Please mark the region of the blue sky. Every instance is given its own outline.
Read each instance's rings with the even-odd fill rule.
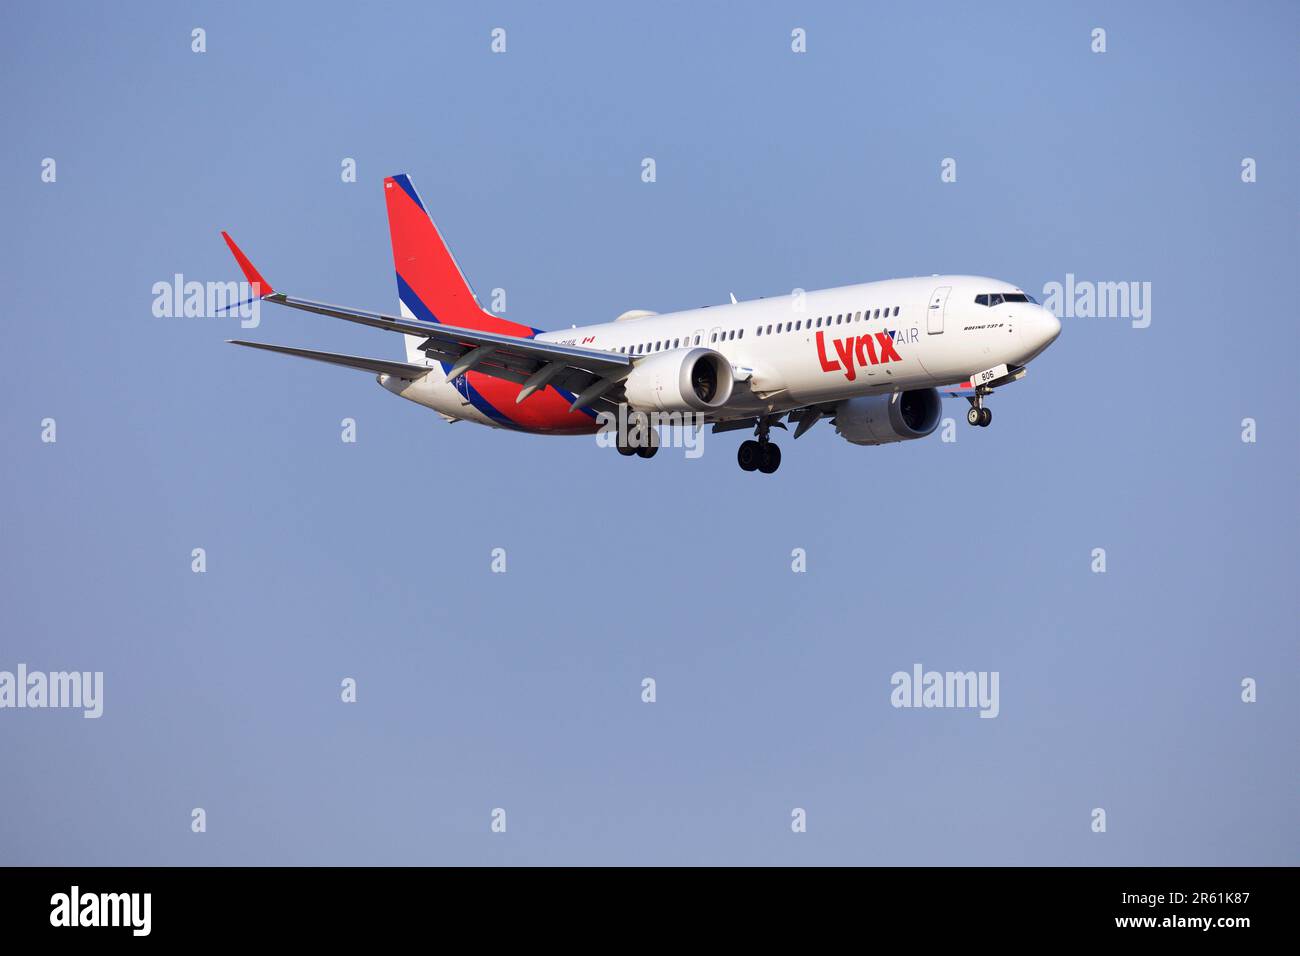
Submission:
[[[366,5],[35,4],[12,10],[3,48],[6,373],[0,381],[0,669],[104,671],[104,714],[0,709],[0,862],[32,864],[448,863],[1295,864],[1296,726],[1295,313],[1297,10],[1293,4],[937,4],[894,10],[857,5]],[[231,336],[398,359],[396,336],[267,307],[255,331],[227,318],[154,318],[154,282],[238,278],[218,230],[229,229],[274,285],[308,297],[391,311],[397,307],[380,181],[408,171],[477,290],[507,289],[509,318],[547,329],[606,320],[629,308],[668,310],[898,276],[950,272],[996,275],[1036,293],[1053,280],[1151,282],[1152,323],[1068,318],[1059,341],[995,402],[991,429],[958,428],[956,438],[859,449],[821,426],[792,444],[776,477],[740,473],[733,435],[707,437],[702,458],[624,459],[589,440],[519,436],[442,420],[381,390],[368,375],[232,348]],[[914,665],[1000,673],[1000,715],[890,707],[890,675]],[[507,549],[508,573],[490,573],[491,549]],[[340,702],[342,678],[358,681],[357,703]],[[492,28],[506,29],[507,53],[489,51]],[[793,28],[807,30],[807,54],[790,52]],[[207,833],[190,832],[192,808],[207,811]],[[1107,53],[1090,52],[1093,28],[1107,30]],[[1258,702],[1240,701],[1244,677],[1258,681]],[[807,810],[807,833],[791,832],[792,808]],[[806,549],[808,572],[791,573],[792,549]],[[642,678],[657,680],[657,702],[641,703]],[[1256,159],[1258,182],[1241,182],[1242,158]],[[358,441],[340,441],[341,419],[356,419]],[[1107,573],[1091,573],[1093,548],[1106,548]],[[41,442],[42,419],[57,420],[57,443]],[[191,573],[193,548],[207,550],[207,572]],[[657,182],[641,182],[642,158],[656,159]],[[507,833],[488,829],[496,807],[507,810]],[[357,160],[358,182],[340,181],[345,157]]]

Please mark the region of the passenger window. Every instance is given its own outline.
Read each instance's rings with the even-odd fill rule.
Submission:
[[[695,339],[695,344],[698,345],[700,344],[701,336],[696,334]]]
[[[711,334],[710,342],[716,342],[717,340],[717,333],[715,332]]]
[[[893,316],[897,317],[898,316],[900,311],[900,307],[895,306],[893,309]]]

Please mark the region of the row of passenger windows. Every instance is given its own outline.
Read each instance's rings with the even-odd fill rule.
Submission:
[[[642,354],[650,352],[655,352],[666,349],[675,349],[681,347],[689,347],[692,343],[690,336],[682,338],[669,339],[631,346],[620,347],[617,351],[626,354]],[[699,345],[702,337],[697,334],[694,338],[694,344]]]
[[[975,297],[975,303],[984,306],[996,306],[1005,303],[1030,303],[1037,304],[1033,297],[1022,293],[995,293],[993,294],[980,294]]]
[[[756,336],[777,334],[787,332],[838,325],[899,315],[901,308],[896,306],[891,308],[868,310],[804,320],[798,320],[755,327]],[[626,354],[643,354],[701,344],[701,335],[696,334],[693,341],[690,336],[619,347],[618,352]],[[734,330],[715,331],[710,334],[710,343],[743,339],[745,329]]]
[[[900,308],[896,306],[891,308],[868,310],[822,317],[815,319],[802,320],[757,327],[756,335],[769,335],[805,329],[819,328],[881,318],[882,317],[899,316]]]

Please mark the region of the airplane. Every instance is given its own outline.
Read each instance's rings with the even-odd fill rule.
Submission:
[[[405,174],[385,178],[384,187],[399,299],[398,316],[299,299],[273,288],[226,232],[221,233],[258,300],[404,335],[406,362],[236,340],[235,344],[371,372],[385,390],[438,412],[444,419],[538,434],[583,435],[607,429],[620,408],[636,422],[678,418],[718,431],[751,430],[754,437],[741,443],[736,457],[742,470],[771,474],[780,467],[781,453],[770,432],[793,423],[795,441],[827,417],[841,437],[856,445],[873,446],[927,437],[939,426],[943,394],[968,400],[967,423],[987,428],[993,415],[985,400],[994,390],[1024,377],[1026,366],[1058,338],[1059,318],[1012,283],[986,277],[954,275],[894,279],[743,301],[671,313],[631,310],[608,322],[547,332],[484,310],[411,182]],[[620,429],[615,443],[621,455],[652,458],[661,444],[654,427]]]

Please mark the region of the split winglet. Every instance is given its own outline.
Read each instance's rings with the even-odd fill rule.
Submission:
[[[246,280],[253,288],[254,295],[260,299],[274,293],[272,286],[262,276],[226,231],[222,231],[222,236],[232,253],[243,273]]]

